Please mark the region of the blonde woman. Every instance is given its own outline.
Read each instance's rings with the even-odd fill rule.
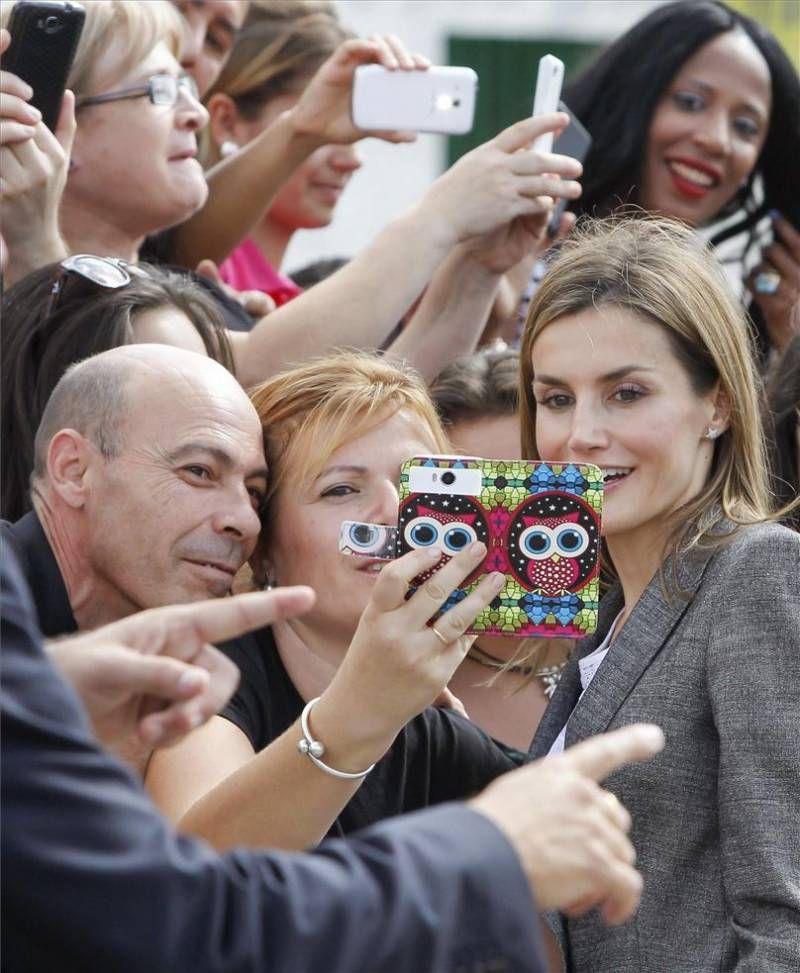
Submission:
[[[756,369],[743,314],[712,258],[689,229],[663,220],[590,225],[566,246],[533,299],[522,343],[520,383],[523,453],[530,457],[596,463],[605,470],[606,493],[603,519],[607,561],[619,580],[602,599],[599,629],[571,658],[534,740],[532,756],[553,754],[589,736],[646,718],[664,727],[667,748],[649,765],[616,772],[607,785],[630,809],[644,888],[641,907],[630,923],[610,932],[595,914],[553,921],[569,971],[695,973],[699,970],[795,970],[800,952],[800,748],[797,730],[800,690],[800,537],[771,521],[773,515],[759,415]]]
[[[251,397],[262,421],[270,476],[262,537],[252,562],[257,583],[291,585],[299,578],[316,589],[316,605],[296,623],[277,625],[226,649],[242,671],[241,686],[223,713],[176,748],[155,754],[148,769],[147,786],[166,814],[221,849],[240,844],[304,847],[327,834],[343,835],[386,817],[475,793],[516,763],[480,729],[450,709],[429,708],[463,658],[470,640],[460,637],[476,614],[497,595],[503,576],[492,574],[456,608],[437,620],[435,631],[426,624],[449,593],[486,555],[481,543],[460,554],[407,601],[407,585],[431,559],[420,550],[387,566],[339,553],[338,538],[342,520],[397,523],[399,465],[414,454],[447,451],[448,445],[430,398],[418,377],[375,357],[346,354],[310,363],[277,376],[254,390]],[[314,793],[302,789],[309,760],[296,752],[301,711],[317,697],[308,716],[313,733],[326,744],[325,763],[351,777],[334,777],[312,766]],[[273,748],[285,744],[289,758],[276,773]]]

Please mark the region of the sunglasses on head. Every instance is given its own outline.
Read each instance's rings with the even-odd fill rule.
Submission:
[[[68,257],[60,263],[50,291],[51,296],[45,317],[49,318],[68,302],[101,291],[113,291],[121,289],[129,285],[133,276],[147,276],[143,270],[118,258],[103,257],[87,254],[78,254]]]

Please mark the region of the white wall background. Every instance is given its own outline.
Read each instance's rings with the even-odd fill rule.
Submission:
[[[553,37],[602,42],[615,38],[652,9],[661,0],[337,0],[343,24],[360,35],[395,33],[412,49],[421,52],[437,63],[446,63],[448,35],[455,34],[502,38]],[[326,229],[298,232],[292,240],[284,266],[290,271],[320,257],[352,256],[365,246],[389,220],[411,206],[443,169],[446,150],[442,136],[420,135],[414,145],[394,146],[371,139],[361,142],[359,149],[364,165],[354,176],[338,206],[334,222]]]

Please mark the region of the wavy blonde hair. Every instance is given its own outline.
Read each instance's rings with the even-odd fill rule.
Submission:
[[[722,520],[730,521],[734,527],[774,519],[773,499],[769,489],[766,450],[759,414],[760,381],[755,359],[753,342],[744,313],[711,251],[690,228],[675,221],[659,218],[611,218],[604,220],[586,220],[568,240],[541,283],[531,303],[521,344],[520,409],[523,456],[537,458],[535,438],[536,404],[533,393],[532,349],[541,332],[557,319],[593,308],[620,307],[663,328],[697,395],[706,394],[718,385],[730,404],[729,426],[715,443],[710,475],[701,493],[674,513],[666,553],[671,556],[698,546],[721,544],[732,531],[719,533]]]

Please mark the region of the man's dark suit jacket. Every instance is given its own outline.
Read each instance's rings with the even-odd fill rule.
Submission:
[[[34,606],[39,629],[46,638],[55,637],[76,632],[77,625],[73,615],[66,588],[59,567],[40,522],[35,512],[30,512],[14,523],[0,520],[0,534],[2,538],[4,552],[12,552],[29,590]]]
[[[426,973],[430,971],[542,971],[537,919],[527,883],[511,845],[487,819],[463,806],[446,805],[375,826],[346,841],[332,840],[311,854],[233,852],[220,858],[199,841],[174,835],[129,773],[96,745],[79,700],[46,659],[33,618],[33,608],[11,551],[5,546],[2,565],[2,833],[2,968],[9,973],[44,970],[182,973],[245,971],[300,973]]]

